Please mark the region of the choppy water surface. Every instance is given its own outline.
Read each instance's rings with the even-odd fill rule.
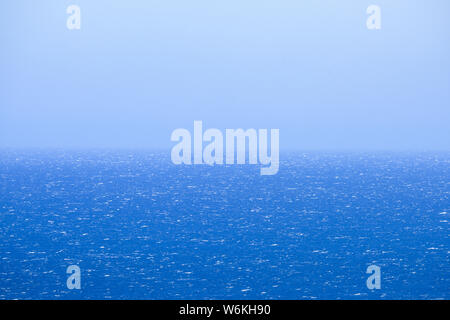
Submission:
[[[379,154],[351,153],[293,153],[281,155],[280,172],[274,176],[259,176],[259,166],[176,166],[171,163],[167,152],[109,152],[15,151],[8,150],[0,152],[0,298],[48,298],[67,299],[80,298],[215,299],[306,299],[323,298],[448,299],[450,286],[449,231],[450,153]],[[371,292],[366,286],[366,268],[372,263],[381,267],[382,289]],[[80,265],[82,275],[82,290],[68,290],[66,268],[72,264]]]

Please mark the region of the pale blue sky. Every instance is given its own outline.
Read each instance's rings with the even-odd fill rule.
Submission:
[[[179,1],[117,0],[12,0],[0,2],[0,147],[88,147],[171,148],[170,133],[180,127],[191,129],[194,120],[202,120],[205,128],[280,128],[280,149],[321,150],[349,149],[398,150],[450,150],[450,2],[446,0],[344,0],[340,1],[322,0],[231,0],[223,1],[205,0]],[[66,7],[71,4],[80,5],[82,12],[82,29],[71,31],[66,28]],[[366,29],[366,9],[372,3],[382,8],[382,29],[377,31]]]

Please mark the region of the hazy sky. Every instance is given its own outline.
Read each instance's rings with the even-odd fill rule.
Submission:
[[[446,0],[332,0],[162,0],[158,1],[142,0],[16,0],[0,1],[0,147],[92,147],[171,148],[170,133],[180,127],[192,129],[194,120],[202,120],[205,128],[280,128],[280,149],[378,149],[396,150],[413,149],[450,150],[450,1]],[[371,4],[380,5],[382,12],[382,30],[366,29],[366,9]],[[81,30],[68,30],[66,9],[71,3],[81,7]]]

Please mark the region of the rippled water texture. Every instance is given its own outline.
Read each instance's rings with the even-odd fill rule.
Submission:
[[[171,163],[167,152],[73,152],[13,151],[0,152],[0,298],[53,299],[117,298],[176,299],[312,299],[316,298],[367,299],[446,299],[450,298],[449,230],[450,154],[413,153],[409,154],[321,153],[281,153],[280,172],[274,176],[260,176],[258,166],[176,166]],[[371,263],[381,267],[381,289],[372,291],[366,287],[366,269]],[[81,267],[82,290],[68,290],[66,268],[73,263]]]

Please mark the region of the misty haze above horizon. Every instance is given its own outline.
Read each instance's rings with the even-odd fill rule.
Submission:
[[[0,148],[58,148],[169,149],[175,144],[169,140],[172,131],[178,128],[192,129],[194,120],[202,120],[205,129],[280,129],[280,150],[450,150],[450,84],[449,1],[423,1],[341,1],[232,1],[211,2],[206,0],[169,2],[136,0],[122,1],[46,1],[36,2],[17,0],[0,3]],[[373,2],[382,8],[382,30],[368,30],[366,8]],[[66,7],[74,3],[81,7],[81,30],[68,30]]]

